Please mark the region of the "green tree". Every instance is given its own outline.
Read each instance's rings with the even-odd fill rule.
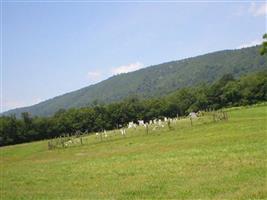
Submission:
[[[267,34],[266,32],[263,36],[264,41],[262,43],[262,47],[260,49],[260,54],[263,55],[266,53],[267,53]]]

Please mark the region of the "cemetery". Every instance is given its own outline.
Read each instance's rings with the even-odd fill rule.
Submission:
[[[122,125],[119,125],[120,128],[118,129],[107,131],[103,129],[103,131],[92,133],[77,131],[73,134],[66,134],[62,136],[48,140],[48,149],[50,150],[58,148],[65,148],[82,145],[90,144],[91,140],[90,142],[87,138],[94,134],[96,139],[93,143],[97,142],[101,142],[105,140],[109,140],[115,139],[121,137],[123,138],[127,136],[132,137],[143,133],[150,134],[156,134],[159,132],[164,132],[174,130],[174,126],[176,129],[189,128],[194,125],[198,126],[204,123],[212,122],[214,123],[220,121],[228,121],[228,115],[226,111],[218,110],[220,111],[205,112],[201,111],[197,113],[193,112],[188,115],[188,117],[179,118],[177,117],[173,118],[169,118],[165,117],[162,119],[157,119],[149,120],[148,122],[144,122],[144,120],[138,120],[137,123],[129,122],[127,126],[123,127]]]
[[[198,113],[196,118],[187,117],[176,119],[154,119],[141,125],[133,123],[119,129],[94,133],[83,133],[79,132],[75,134],[53,139],[4,147],[0,148],[2,157],[1,164],[3,185],[1,192],[3,199],[56,199],[59,195],[61,199],[153,199],[157,198],[170,199],[185,198],[189,199],[204,198],[208,197],[212,199],[263,199],[267,195],[266,184],[266,155],[264,150],[266,146],[266,104],[255,106],[230,108],[222,111]]]
[[[252,1],[196,0],[187,1],[179,0],[164,1],[158,0],[147,1],[143,0],[104,0],[100,1],[88,0],[1,0],[1,59],[0,172],[0,200],[152,200],[156,199],[171,200],[175,199],[202,200],[267,200],[267,34],[266,30],[267,0]]]

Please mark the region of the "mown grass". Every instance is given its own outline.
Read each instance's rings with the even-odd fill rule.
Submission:
[[[249,107],[229,110],[229,120],[214,123],[207,117],[195,121],[192,128],[189,120],[182,120],[172,127],[175,129],[170,131],[166,128],[151,132],[147,135],[143,128],[128,132],[126,138],[118,135],[103,141],[97,140],[94,135],[87,137],[84,145],[65,149],[47,150],[47,141],[36,142],[0,148],[1,154],[1,199],[267,199],[267,193],[266,175],[267,169],[266,161],[267,149],[267,106]]]

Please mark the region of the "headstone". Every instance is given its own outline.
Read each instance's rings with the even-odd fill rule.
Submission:
[[[134,127],[134,123],[133,122],[129,122],[128,127],[129,128],[133,128]]]
[[[197,114],[195,112],[191,112],[190,114],[189,112],[189,117],[193,119],[196,118],[197,118]]]
[[[139,126],[145,125],[144,124],[144,120],[138,120],[138,122]]]

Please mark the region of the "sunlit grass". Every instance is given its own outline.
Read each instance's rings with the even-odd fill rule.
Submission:
[[[85,145],[62,149],[48,150],[47,141],[36,142],[11,146],[0,148],[1,154],[1,199],[131,199],[153,199],[157,198],[164,199],[262,199],[267,198],[266,174],[267,170],[266,162],[267,148],[267,118],[266,113],[267,105],[249,108],[233,109],[229,112],[229,120],[213,123],[211,118],[206,117],[194,121],[192,127],[188,119],[181,120],[177,123],[172,125],[174,130],[169,131],[167,127],[155,131],[149,130],[149,134],[142,128],[127,130],[126,137],[121,136],[118,131],[110,137],[101,141],[93,135],[84,138]]]

